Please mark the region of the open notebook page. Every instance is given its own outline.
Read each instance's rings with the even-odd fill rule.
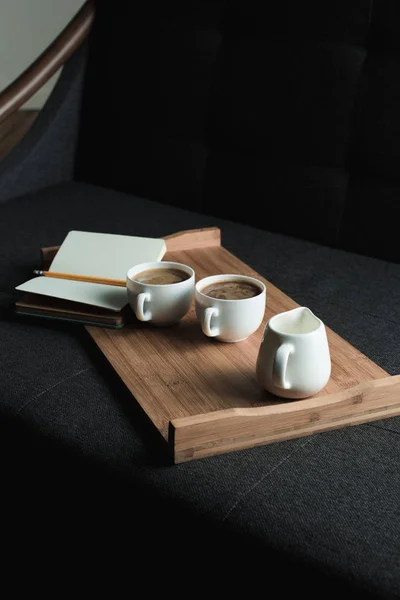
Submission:
[[[50,271],[119,279],[125,279],[128,269],[138,263],[161,260],[166,250],[166,245],[163,239],[77,231],[71,231],[66,237],[50,267]],[[127,297],[126,288],[84,282],[42,277],[36,277],[15,288],[22,291],[70,300],[117,311],[121,310],[127,303]]]

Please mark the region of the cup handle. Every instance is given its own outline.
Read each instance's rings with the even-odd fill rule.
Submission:
[[[150,301],[151,297],[150,293],[142,293],[138,294],[136,301],[136,311],[135,311],[137,318],[141,321],[148,321],[152,319],[152,314],[150,310],[144,310],[144,304],[146,301]]]
[[[215,326],[211,328],[211,320],[213,316],[216,317],[219,315],[219,310],[214,307],[210,307],[205,309],[202,322],[202,328],[205,335],[209,337],[213,337],[218,336],[220,332],[219,328]]]
[[[280,346],[277,350],[274,361],[272,375],[272,380],[274,385],[279,388],[284,389],[291,389],[291,384],[286,379],[286,375],[287,365],[290,354],[294,352],[294,348],[292,344],[285,343]]]

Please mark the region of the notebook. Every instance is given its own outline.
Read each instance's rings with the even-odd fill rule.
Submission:
[[[16,304],[16,312],[23,314],[34,314],[42,316],[102,324],[106,321],[109,325],[122,326],[124,321],[122,317],[128,303],[126,289],[114,286],[52,278],[40,276],[30,279],[15,288],[26,293]],[[51,271],[117,279],[124,279],[129,268],[140,263],[161,260],[167,250],[164,239],[78,231],[70,231],[61,246],[46,254],[47,258],[51,258],[51,265],[40,265]]]

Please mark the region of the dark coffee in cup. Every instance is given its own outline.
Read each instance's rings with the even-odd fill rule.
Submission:
[[[213,298],[227,300],[237,300],[251,298],[257,296],[263,292],[260,287],[247,281],[233,280],[220,280],[222,281],[217,281],[210,284],[201,289],[201,293]]]
[[[149,269],[136,274],[133,278],[140,283],[155,285],[168,285],[178,283],[186,280],[190,278],[189,274],[181,270],[172,268],[155,268],[153,269]]]

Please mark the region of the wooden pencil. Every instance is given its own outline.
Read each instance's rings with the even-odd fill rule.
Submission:
[[[54,271],[35,270],[33,274],[48,277],[71,280],[94,283],[124,287],[126,287],[126,281],[117,279],[103,278],[75,274],[52,272]]]

